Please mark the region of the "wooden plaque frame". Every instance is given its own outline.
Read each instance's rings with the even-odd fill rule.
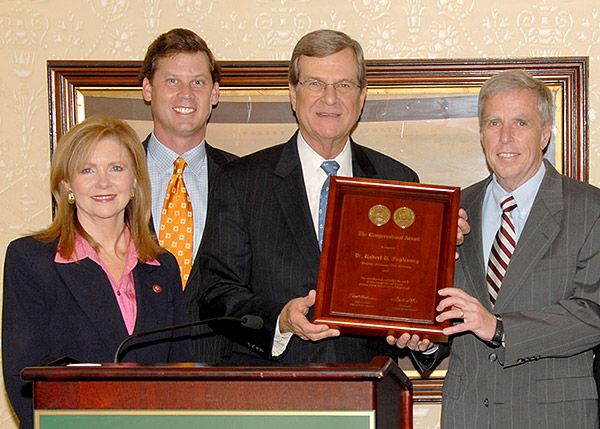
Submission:
[[[442,328],[449,326],[449,321],[441,323],[435,322],[436,308],[442,298],[436,291],[453,285],[460,188],[453,187],[331,176],[329,195],[313,322],[326,324],[344,333],[380,336],[395,335],[405,332],[414,333],[437,342],[447,342],[447,337],[442,334]]]

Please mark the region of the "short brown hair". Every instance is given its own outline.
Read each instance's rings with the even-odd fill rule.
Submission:
[[[145,151],[136,132],[125,122],[117,118],[93,116],[76,125],[61,138],[52,156],[51,171],[51,190],[56,203],[56,214],[51,226],[35,235],[38,240],[51,241],[61,238],[59,252],[65,259],[71,257],[75,247],[75,231],[85,239],[98,251],[98,243],[81,227],[76,214],[76,204],[68,204],[67,193],[63,181],[70,182],[75,174],[90,157],[98,142],[106,138],[115,138],[126,150],[131,160],[133,172],[136,181],[135,198],[129,202],[125,209],[125,224],[129,227],[132,239],[139,257],[143,261],[151,260],[166,251],[159,246],[149,228],[151,213],[151,190],[147,167]]]
[[[322,58],[336,53],[346,48],[350,48],[354,51],[358,65],[358,74],[357,78],[360,89],[367,87],[366,69],[363,51],[361,45],[344,33],[339,31],[324,29],[320,29],[307,34],[300,39],[296,45],[293,51],[289,67],[289,83],[294,86],[298,85],[300,72],[299,67],[299,60],[301,56],[305,56]]]
[[[151,82],[159,59],[181,53],[194,53],[201,52],[206,55],[211,73],[213,83],[220,82],[221,76],[221,69],[212,52],[205,41],[199,36],[191,30],[180,28],[176,28],[162,34],[152,42],[148,48],[140,71],[139,77],[140,83],[146,78]]]
[[[545,83],[540,80],[533,77],[524,70],[516,69],[502,72],[492,77],[484,83],[479,94],[478,103],[478,115],[480,128],[482,127],[483,121],[483,111],[486,101],[490,98],[499,93],[517,90],[527,89],[533,92],[537,100],[537,107],[542,126],[553,122],[554,101],[552,93]]]

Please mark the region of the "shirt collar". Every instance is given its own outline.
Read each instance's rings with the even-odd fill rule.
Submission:
[[[172,150],[159,141],[153,131],[148,143],[148,156],[152,157],[153,161],[157,167],[158,171],[170,176],[173,174],[173,166],[176,159],[181,156],[185,159],[187,165],[186,169],[192,172],[196,175],[202,175],[202,168],[206,162],[206,150],[205,139],[198,145],[181,155]]]
[[[69,258],[64,258],[57,250],[54,261],[63,264],[78,262],[86,258],[88,258],[99,265],[102,265],[101,259],[95,249],[79,234],[75,231],[75,247],[73,252]],[[131,239],[129,228],[125,227],[123,234],[128,245],[125,271],[131,271],[136,264],[139,258],[133,242]],[[161,264],[155,259],[144,263],[151,265],[159,266]],[[58,247],[60,249],[60,243]]]
[[[542,181],[546,170],[544,163],[543,161],[540,167],[536,173],[527,181],[512,192],[510,193],[503,189],[497,180],[496,174],[493,175],[492,196],[499,206],[500,202],[503,197],[508,194],[512,195],[516,202],[520,218],[526,218],[532,207]]]
[[[302,166],[306,171],[322,171],[321,164],[326,160],[320,155],[305,141],[300,132],[297,133],[297,141],[298,151]],[[336,175],[340,176],[352,177],[352,155],[349,137],[342,151],[333,159],[341,166]]]

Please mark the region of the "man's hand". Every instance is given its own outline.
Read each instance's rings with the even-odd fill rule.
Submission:
[[[466,211],[462,208],[460,208],[458,213],[459,217],[458,219],[457,238],[457,245],[461,245],[464,241],[464,236],[470,233],[471,229],[468,220],[468,215]]]
[[[462,323],[457,324],[443,329],[443,334],[448,336],[459,333],[471,331],[483,341],[488,341],[492,339],[495,332],[497,320],[494,314],[490,313],[479,301],[462,290],[457,288],[445,288],[438,291],[439,294],[446,297],[438,304],[437,311],[442,313],[435,317],[438,322],[442,322],[452,319],[462,319]]]
[[[432,347],[433,343],[428,339],[421,339],[418,335],[414,334],[412,336],[408,333],[404,333],[399,337],[397,338],[391,335],[386,337],[388,344],[392,345],[396,344],[397,348],[404,348],[408,347],[410,350],[422,352]]]
[[[316,290],[310,290],[307,296],[293,299],[286,304],[279,315],[279,326],[281,334],[290,332],[304,340],[318,341],[325,338],[339,336],[340,332],[336,329],[330,329],[327,325],[311,323],[306,317],[306,315],[315,302],[316,294]]]
[[[460,246],[464,241],[464,236],[470,233],[471,228],[468,222],[468,214],[464,209],[460,208],[458,214],[457,241],[457,246]],[[458,251],[455,254],[455,260],[458,260],[459,256]]]

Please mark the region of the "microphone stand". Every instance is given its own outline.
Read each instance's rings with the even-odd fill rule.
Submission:
[[[263,325],[262,317],[251,315],[246,315],[241,318],[231,317],[218,317],[181,324],[162,328],[135,333],[127,337],[120,343],[115,352],[113,363],[119,363],[119,356],[122,349],[130,340],[164,332],[186,328],[217,321],[232,321],[241,323],[242,325],[251,329],[261,329]]]

